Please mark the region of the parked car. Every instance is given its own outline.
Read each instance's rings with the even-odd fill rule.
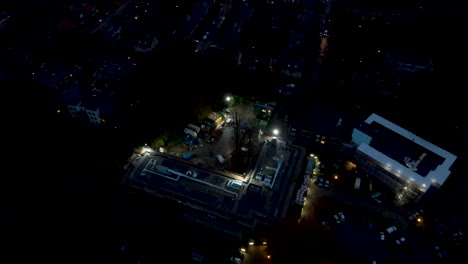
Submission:
[[[340,219],[339,219],[338,215],[334,215],[334,219],[335,219],[337,223],[340,223]]]
[[[237,257],[234,257],[234,256],[230,258],[231,262],[237,264],[241,263],[241,259]]]
[[[182,155],[182,158],[188,160],[192,158],[193,156],[193,154],[189,152],[185,153]]]
[[[324,179],[323,178],[319,178],[319,184],[318,184],[320,187],[324,186]]]
[[[328,229],[330,229],[329,224],[327,222],[323,221],[322,223],[322,227],[323,226]]]
[[[329,186],[329,182],[330,184],[329,180],[326,180],[324,186],[328,188]]]
[[[435,247],[434,245],[434,249],[437,256],[441,258],[445,257],[447,254],[447,252],[441,248],[442,247],[436,245]]]
[[[341,221],[345,221],[345,217],[343,213],[341,212],[338,213],[338,214],[340,218]]]
[[[396,231],[397,230],[395,226],[392,226],[386,229],[386,230],[388,234],[390,234]]]
[[[385,240],[385,236],[384,232],[380,232],[380,238],[382,241]]]
[[[220,154],[219,153],[216,157],[218,161],[220,164],[224,164],[225,162],[225,161],[224,157]]]
[[[396,243],[399,245],[403,243],[406,239],[403,237],[399,238],[401,239],[396,239]]]

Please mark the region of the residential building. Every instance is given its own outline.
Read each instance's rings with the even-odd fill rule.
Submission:
[[[67,89],[75,80],[73,76],[73,69],[70,67],[46,62],[42,62],[31,74],[32,78],[39,83],[44,85],[50,89],[54,93],[60,93]]]
[[[140,39],[136,40],[135,39],[134,50],[136,52],[147,53],[153,51],[158,44],[158,40],[155,35],[148,34],[144,34]]]
[[[119,123],[119,119],[117,116],[118,101],[102,91],[95,89],[89,92],[84,91],[82,87],[78,85],[73,85],[61,95],[60,100],[63,105],[67,108],[72,119],[93,125],[99,125],[110,124],[114,126]]]
[[[395,194],[395,203],[399,205],[419,202],[420,200],[429,189],[436,189],[440,188],[451,174],[451,168],[457,157],[451,153],[425,140],[376,114],[371,114],[365,121],[354,129],[352,135],[352,143],[355,147],[354,158],[357,165],[360,171],[389,187]]]
[[[214,2],[211,0],[199,0],[195,5],[191,11],[191,12],[187,17],[185,23],[183,23],[182,27],[177,33],[179,38],[186,39],[192,39],[199,25],[202,21],[205,16],[208,12],[210,7]]]
[[[211,222],[211,225],[238,236],[240,236],[243,230],[253,230],[269,222],[278,220],[282,215],[281,209],[288,203],[281,197],[289,187],[282,179],[286,176],[283,168],[287,162],[297,162],[297,159],[293,159],[293,155],[281,155],[265,161],[262,165],[266,174],[262,178],[250,179],[244,175],[191,163],[179,158],[161,153],[146,153],[129,173],[125,177],[123,181],[126,185],[149,192],[154,195],[171,200],[175,200],[179,203],[192,208],[200,212],[204,212],[217,218],[216,222]]]
[[[291,56],[277,56],[273,57],[270,64],[270,68],[273,72],[277,72],[281,75],[283,76],[292,77],[295,79],[301,79],[303,75],[304,69],[304,59],[297,59]]]
[[[431,60],[431,56],[427,53],[414,49],[392,48],[387,51],[387,63],[393,66],[397,71],[402,72],[408,72],[410,73],[424,71],[433,71],[433,65]]]

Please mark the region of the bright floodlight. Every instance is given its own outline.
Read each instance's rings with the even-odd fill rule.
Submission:
[[[230,101],[231,99],[230,95],[229,97],[228,95],[226,98],[226,101]]]
[[[278,129],[274,129],[273,132],[274,135],[278,135],[279,131]]]

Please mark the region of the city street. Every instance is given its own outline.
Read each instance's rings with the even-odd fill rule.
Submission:
[[[107,17],[93,30],[89,33],[93,34],[95,33],[109,24],[109,23],[112,19],[114,17],[121,14],[123,10],[127,7],[127,5],[131,3],[133,1],[127,1],[123,3],[111,14],[111,15]]]
[[[242,253],[244,256],[244,260],[241,262],[244,264],[267,264],[271,263],[271,261],[266,251],[267,245],[249,245],[247,251],[248,252]]]
[[[407,219],[396,212],[388,208],[389,204],[376,203],[369,195],[364,195],[359,191],[354,189],[352,185],[346,185],[343,178],[347,176],[342,175],[340,179],[330,181],[330,188],[321,187],[311,181],[307,193],[307,197],[302,210],[300,218],[306,221],[318,216],[312,213],[317,213],[316,206],[325,206],[318,217],[327,223],[336,238],[336,241],[349,253],[361,256],[360,263],[371,263],[375,260],[379,263],[390,257],[413,263],[435,263],[431,255],[431,251],[428,244],[410,231],[409,223]],[[379,232],[384,231],[389,225],[393,225],[397,227],[397,232],[392,235],[387,235],[384,241],[380,240]],[[405,237],[408,243],[402,247],[397,246],[395,239],[401,237]],[[339,212],[343,212],[347,220],[338,222],[334,218]],[[327,202],[323,205],[324,201],[334,201],[331,203]]]

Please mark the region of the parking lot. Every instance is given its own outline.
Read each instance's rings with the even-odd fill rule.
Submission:
[[[194,156],[191,161],[195,164],[202,164],[209,167],[218,168],[224,168],[226,163],[230,160],[232,156],[232,152],[234,151],[234,134],[232,126],[226,126],[221,130],[222,132],[218,137],[216,141],[212,143],[208,142],[207,139],[200,139],[200,144],[196,148],[191,151]],[[225,162],[223,165],[217,160],[216,155],[223,155]]]
[[[372,182],[372,191],[369,190],[369,180],[362,180],[360,189],[354,189],[354,175],[341,174],[336,180],[332,175],[323,175],[311,179],[307,193],[306,200],[303,206],[301,216],[304,221],[317,220],[329,229],[333,234],[339,246],[343,248],[346,253],[360,258],[358,263],[371,263],[375,260],[377,264],[386,261],[397,261],[405,263],[438,263],[431,253],[429,245],[411,231],[407,217],[400,215],[392,206],[392,202],[384,199],[386,191],[382,186]],[[377,201],[370,195],[378,191],[383,193],[381,202]],[[395,225],[396,231],[389,233],[386,229]],[[381,232],[385,233],[382,241]],[[330,182],[326,187],[326,180]]]
[[[167,152],[172,155],[180,156],[184,153],[189,152],[193,154],[193,156],[190,160],[193,164],[202,165],[209,168],[213,168],[231,170],[231,163],[230,162],[235,148],[234,137],[234,129],[232,125],[224,123],[216,129],[218,135],[213,142],[209,142],[210,136],[202,137],[198,137],[199,144],[195,145],[193,149],[190,150],[181,143],[170,147]],[[230,113],[234,112],[239,115],[241,124],[248,121],[249,119],[253,117],[253,103],[247,103],[249,104],[237,105],[229,108]],[[254,154],[260,150],[260,147],[256,144],[257,142],[251,145],[255,147],[251,150]],[[218,155],[222,155],[225,161],[224,163],[220,163],[216,157]],[[229,118],[230,114],[226,116]]]

